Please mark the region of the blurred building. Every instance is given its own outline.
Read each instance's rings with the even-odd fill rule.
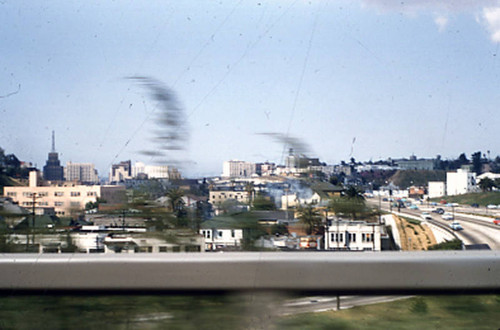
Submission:
[[[132,177],[132,169],[131,162],[132,161],[128,160],[127,161],[123,161],[117,164],[113,164],[111,167],[109,178],[109,182],[112,183],[122,183],[127,179],[131,179]]]
[[[43,208],[53,208],[56,214],[60,216],[68,216],[74,211],[79,211],[83,210],[88,202],[96,202],[98,198],[104,200],[110,204],[117,204],[125,202],[125,186],[79,185],[73,182],[67,182],[45,186],[40,185],[39,173],[36,171],[31,171],[29,178],[29,186],[4,187],[4,195],[11,198],[15,202],[22,207],[31,209],[34,202],[36,207]]]
[[[139,178],[142,176],[146,176],[150,179],[164,179],[177,180],[182,178],[177,168],[165,165],[147,165],[141,162],[136,162],[132,168],[132,178]]]
[[[94,184],[99,183],[99,180],[97,171],[95,168],[94,164],[90,163],[77,163],[67,162],[66,166],[64,170],[64,176],[66,181],[77,181],[83,183],[90,184]]]
[[[223,172],[222,176],[231,178],[236,177],[249,177],[257,173],[257,167],[255,163],[248,162],[235,160],[225,161],[223,164]]]

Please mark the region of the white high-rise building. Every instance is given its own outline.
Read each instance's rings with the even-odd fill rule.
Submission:
[[[457,195],[464,194],[477,191],[476,178],[476,174],[466,169],[459,169],[455,172],[447,172],[446,189],[447,195]]]
[[[132,168],[132,177],[137,178],[140,174],[144,174],[151,179],[156,178],[161,179],[159,178],[166,179],[179,179],[181,178],[180,174],[177,169],[169,166],[163,165],[147,165],[141,162],[136,162]]]
[[[97,171],[94,164],[90,163],[77,163],[67,162],[66,166],[64,169],[64,177],[66,181],[76,181],[80,182],[94,184],[99,182]]]
[[[256,173],[256,164],[254,163],[242,161],[234,160],[229,161],[225,161],[223,164],[223,172],[222,177],[249,177]]]

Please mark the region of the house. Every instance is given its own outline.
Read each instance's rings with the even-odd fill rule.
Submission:
[[[233,218],[229,217],[219,217],[206,221],[201,224],[201,228],[199,232],[205,239],[205,251],[226,250],[237,250],[241,249],[243,238],[243,230],[242,225]]]
[[[337,250],[360,251],[381,251],[381,225],[377,223],[368,223],[364,221],[346,221],[338,219],[340,220],[330,222],[330,224],[325,231],[324,240],[326,250]]]

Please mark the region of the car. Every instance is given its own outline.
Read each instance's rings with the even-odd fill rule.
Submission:
[[[497,209],[497,205],[491,204],[490,204],[486,206],[488,207],[486,208],[491,209]]]
[[[495,218],[493,221],[494,224],[499,225],[500,225],[500,218]]]
[[[463,227],[457,222],[455,221],[451,223],[450,226],[452,229],[457,231],[459,230],[463,230]]]
[[[474,208],[478,208],[479,206],[479,204],[477,203],[472,203],[470,206]]]
[[[425,220],[430,219],[432,219],[432,217],[430,213],[428,212],[422,212],[420,216]]]
[[[431,211],[434,213],[441,214],[443,214],[445,213],[444,209],[440,208],[437,208]]]
[[[412,203],[409,207],[409,209],[416,210],[418,210],[418,206],[413,204]]]
[[[453,214],[447,212],[443,214],[442,217],[443,220],[453,220],[454,218]]]

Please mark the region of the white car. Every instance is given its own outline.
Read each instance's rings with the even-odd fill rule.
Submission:
[[[454,218],[453,214],[447,212],[443,214],[442,217],[443,220],[453,220]]]
[[[491,204],[487,205],[487,208],[490,209],[496,209],[497,207],[497,205]]]
[[[432,220],[432,217],[430,213],[428,212],[422,212],[420,216],[421,216],[421,218],[425,220],[429,219]]]
[[[459,230],[463,230],[463,227],[457,222],[455,221],[451,223],[450,226],[452,229],[457,231]]]

